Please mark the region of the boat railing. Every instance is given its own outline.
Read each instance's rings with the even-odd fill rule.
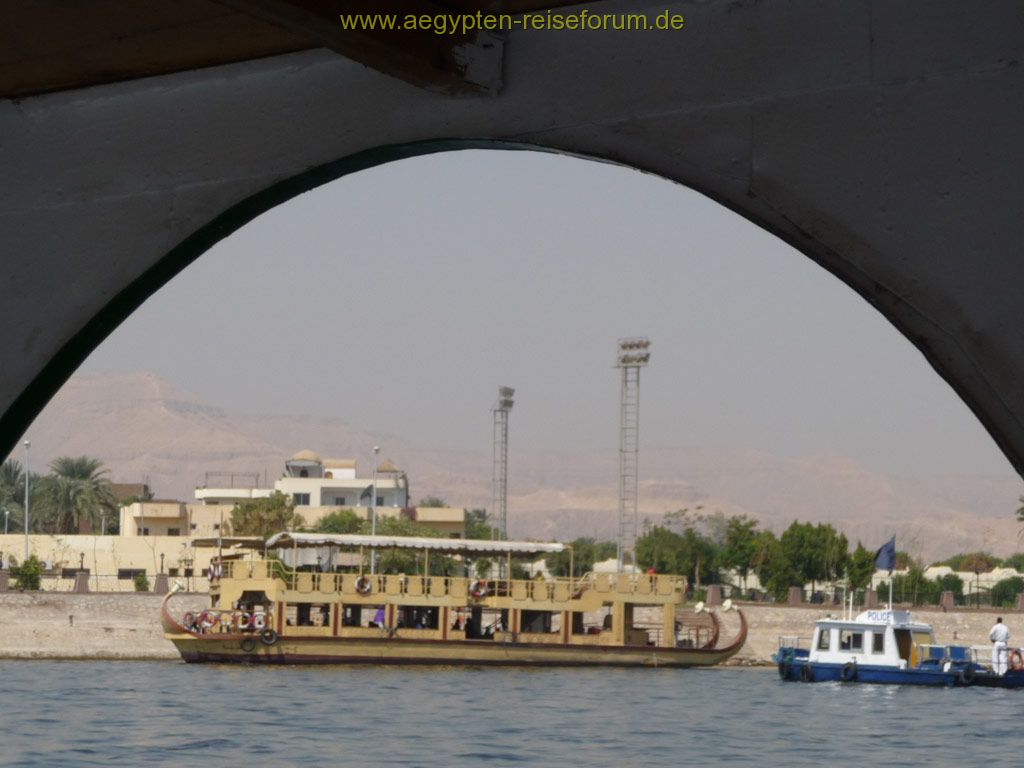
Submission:
[[[807,650],[810,646],[812,638],[807,636],[787,635],[780,635],[778,638],[778,648],[790,648],[798,650]]]
[[[305,593],[402,596],[451,597],[481,599],[492,596],[505,597],[523,601],[563,603],[578,597],[584,592],[591,590],[609,595],[664,598],[683,591],[685,578],[663,574],[587,574],[581,577],[559,577],[548,579],[490,579],[448,576],[391,574],[343,573],[290,569],[278,560],[236,560],[223,563],[222,578],[237,580],[281,579],[294,592]]]
[[[952,662],[977,663],[979,646],[944,645],[934,644],[917,644],[917,657],[920,662],[932,662],[939,663]]]

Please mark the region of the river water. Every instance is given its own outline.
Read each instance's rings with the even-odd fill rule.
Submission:
[[[331,765],[476,766],[480,765],[595,766],[812,765],[824,768],[855,766],[1020,766],[1024,761],[1021,733],[1024,692],[986,689],[920,689],[883,686],[781,683],[772,669],[644,670],[588,670],[456,669],[374,667],[252,668],[157,662],[37,662],[1,662],[0,766],[232,766]]]

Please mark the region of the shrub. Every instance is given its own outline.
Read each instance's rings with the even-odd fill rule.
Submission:
[[[150,585],[145,572],[137,574],[134,578],[134,587],[136,592],[146,592],[150,591]]]
[[[11,568],[11,572],[16,578],[15,585],[15,589],[25,591],[37,591],[40,589],[42,570],[42,563],[35,555],[31,555],[21,566]]]

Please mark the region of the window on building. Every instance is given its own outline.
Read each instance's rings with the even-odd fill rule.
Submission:
[[[300,469],[299,477],[303,478],[307,478],[308,476],[308,472],[306,469],[302,469],[301,471]]]
[[[134,569],[126,568],[124,569],[118,569],[117,576],[118,580],[134,580],[137,576],[146,574],[145,569]]]
[[[180,528],[168,528],[167,536],[181,536]]]
[[[293,493],[293,503],[297,506],[310,506],[310,493]]]
[[[138,527],[140,528],[137,528],[137,535],[141,536],[148,535],[149,535],[150,530],[147,526],[147,528]]]
[[[339,506],[344,506],[346,503],[346,497],[342,496],[335,496],[334,499],[334,505]]]
[[[382,496],[377,496],[376,502],[376,506],[383,506],[384,504],[384,497]]]
[[[179,576],[179,569],[177,568],[169,568],[168,570],[168,574],[171,578]]]
[[[220,524],[218,523],[213,523],[212,527],[214,531],[215,530],[219,530],[220,528]]]
[[[194,573],[194,569],[190,567],[186,567],[185,569],[184,567],[184,576],[187,577],[193,577]]]
[[[872,647],[873,653],[880,654],[884,653],[884,633],[880,632],[876,632],[872,634]]]
[[[90,569],[68,568],[61,568],[61,579],[74,579],[79,573],[83,573],[87,575],[90,573]]]
[[[819,634],[818,647],[819,650],[828,650],[830,646],[830,642],[831,630],[827,629],[822,629]]]
[[[196,530],[197,528],[197,524],[195,523],[191,523],[190,525],[190,529],[192,530]]]

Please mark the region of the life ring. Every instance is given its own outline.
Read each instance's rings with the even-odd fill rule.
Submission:
[[[972,666],[964,666],[959,673],[958,678],[961,685],[968,686],[972,685],[976,678],[977,673],[975,668]]]
[[[809,683],[810,682],[814,682],[814,674],[811,668],[807,662],[801,668],[799,676],[801,682]]]
[[[789,679],[791,666],[785,661],[780,661],[778,664],[778,672],[781,679],[785,680]]]
[[[185,627],[189,629],[196,623],[196,618],[192,612],[188,612],[184,614],[182,621]]]
[[[372,589],[372,581],[367,575],[362,575],[357,578],[355,585],[355,588],[358,593],[364,595],[369,594]]]
[[[238,630],[245,630],[249,628],[252,621],[252,616],[246,612],[242,612],[238,618],[237,624]]]
[[[256,646],[256,641],[251,637],[247,637],[242,639],[240,643],[240,648],[243,652],[247,653],[251,653],[255,650]]]
[[[261,632],[266,628],[266,621],[265,614],[261,613],[257,613],[252,617],[251,624],[252,628]]]
[[[1019,648],[1013,650],[1009,655],[1009,669],[1013,671],[1019,671],[1024,670],[1024,655]]]
[[[857,667],[855,662],[847,662],[842,668],[840,672],[840,678],[842,682],[852,682],[856,680],[857,676]]]
[[[218,614],[211,612],[205,611],[199,616],[201,628],[205,631],[212,631],[220,622]]]
[[[269,627],[260,633],[260,638],[263,644],[267,646],[272,646],[277,642],[278,638],[277,632]]]
[[[469,591],[472,598],[475,599],[481,599],[487,596],[488,592],[488,588],[486,580],[482,580],[478,579],[471,583]]]

